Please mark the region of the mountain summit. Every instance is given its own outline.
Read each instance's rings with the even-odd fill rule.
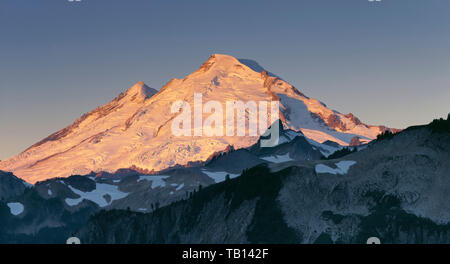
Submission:
[[[158,92],[158,91],[154,89],[149,87],[144,83],[141,80],[134,85],[126,91],[126,95],[130,96],[134,100],[140,101],[141,102],[149,98]]]
[[[53,134],[32,146],[20,154],[4,161],[0,162],[0,169],[13,172],[19,177],[31,183],[54,177],[67,177],[74,174],[86,174],[101,171],[113,172],[122,168],[138,168],[150,171],[159,171],[175,165],[186,165],[190,162],[205,161],[213,154],[232,146],[236,149],[249,147],[258,141],[258,137],[252,136],[241,137],[235,136],[212,137],[174,136],[171,131],[171,122],[179,113],[171,113],[171,107],[174,102],[181,100],[193,105],[194,94],[202,93],[203,103],[212,100],[221,102],[224,106],[226,101],[270,101],[276,100],[280,102],[280,119],[284,128],[303,133],[312,144],[319,144],[328,141],[333,141],[341,145],[348,145],[356,135],[363,144],[373,139],[388,128],[381,126],[370,126],[363,123],[356,117],[351,114],[345,115],[330,109],[316,99],[309,98],[287,82],[264,70],[256,62],[249,60],[240,60],[228,55],[214,54],[195,71],[183,79],[173,79],[163,86],[159,92],[139,82],[107,104],[96,109],[82,116],[69,126]]]

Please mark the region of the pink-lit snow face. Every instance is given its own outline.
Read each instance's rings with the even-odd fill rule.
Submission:
[[[263,135],[265,137],[260,140],[261,147],[272,147],[278,145],[279,139],[279,125],[277,124],[279,119],[279,101],[258,101],[260,102],[250,101],[244,102],[239,100],[225,102],[225,113],[223,107],[223,103],[215,100],[203,102],[202,97],[202,93],[194,93],[193,112],[191,106],[187,101],[178,100],[173,103],[171,109],[172,114],[182,112],[172,120],[171,131],[174,136],[192,136],[196,137],[235,136],[241,137],[250,136],[254,137]],[[270,113],[268,113],[268,104],[270,107]],[[203,114],[209,115],[205,119]],[[248,122],[248,130],[246,125]],[[270,118],[270,123],[267,122]]]
[[[51,177],[67,177],[74,174],[82,175],[101,171],[114,172],[122,168],[138,168],[143,171],[160,171],[176,165],[185,166],[192,162],[202,162],[207,160],[215,153],[221,152],[231,146],[235,149],[246,148],[270,138],[276,139],[277,128],[281,130],[279,143],[284,143],[298,135],[304,135],[309,143],[320,149],[330,149],[328,155],[334,151],[332,147],[321,143],[329,140],[345,147],[356,136],[362,141],[370,141],[385,128],[364,124],[351,114],[345,115],[328,108],[318,100],[308,97],[284,80],[271,76],[266,72],[256,72],[232,56],[216,54],[208,59],[200,68],[182,79],[172,79],[158,91],[151,88],[140,82],[136,84],[110,102],[93,110],[82,116],[69,126],[38,142],[17,156],[0,162],[0,170],[10,171],[19,177],[31,183],[44,180]],[[175,101],[188,102],[191,116],[191,136],[175,136],[172,129],[175,118],[184,113],[178,108],[174,114],[171,108]],[[239,111],[232,107],[236,111],[234,123],[234,136],[227,136],[226,123],[227,102],[240,102],[247,107],[244,111],[245,119],[245,136],[239,136]],[[248,108],[256,105],[258,120],[265,105],[261,102],[267,102],[267,121],[257,125]],[[214,124],[216,110],[220,108],[216,102],[220,102],[223,111],[218,123]],[[202,96],[201,107],[195,108],[194,97],[196,93]],[[270,126],[276,131],[264,137],[258,136]],[[279,110],[270,110],[276,103],[272,102],[279,102]],[[257,136],[251,136],[252,126],[257,132]],[[279,113],[279,127],[273,122],[277,117]],[[216,136],[220,127],[223,136]],[[200,130],[200,137],[194,134]],[[269,116],[272,111],[276,116]]]

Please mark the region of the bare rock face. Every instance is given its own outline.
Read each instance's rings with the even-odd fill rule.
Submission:
[[[335,115],[330,115],[326,120],[327,125],[332,128],[337,129],[339,131],[343,131],[347,130],[347,129],[342,121]]]
[[[357,125],[359,125],[363,123],[355,116],[351,113],[346,114],[348,115],[344,115],[347,117],[351,120]]]
[[[350,146],[357,146],[361,145],[361,142],[359,137],[358,136],[354,136],[356,137],[353,137],[349,145]]]

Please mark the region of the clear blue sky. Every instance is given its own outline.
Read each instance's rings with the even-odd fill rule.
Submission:
[[[450,0],[383,0],[379,3],[371,3],[366,0],[236,1],[212,1],[84,0],[72,3],[66,0],[0,0],[0,160],[15,155],[37,141],[71,123],[82,114],[109,101],[136,82],[140,80],[157,89],[174,76],[180,78],[196,69],[213,53],[226,53],[236,57],[253,59],[292,84],[305,94],[323,101],[330,107],[344,113],[352,112],[368,124],[381,124],[401,128],[411,125],[425,123],[450,111]]]

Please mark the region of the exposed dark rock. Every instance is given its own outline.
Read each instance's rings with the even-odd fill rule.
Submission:
[[[361,142],[359,137],[357,136],[356,136],[352,138],[350,144],[348,145],[353,146],[357,146],[361,145]]]

